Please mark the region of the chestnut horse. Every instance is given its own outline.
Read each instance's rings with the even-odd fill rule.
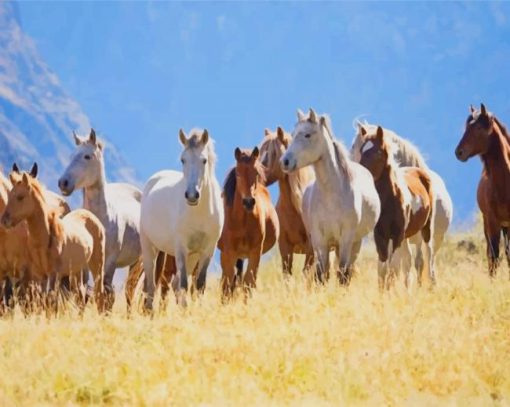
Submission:
[[[505,252],[510,267],[510,244],[509,237],[510,217],[510,137],[506,128],[482,103],[479,111],[471,107],[467,120],[464,134],[455,151],[457,159],[463,162],[474,156],[479,155],[484,165],[478,187],[477,196],[478,204],[483,216],[484,232],[487,245],[488,271],[490,276],[494,278],[499,261],[500,237],[503,232]]]
[[[72,291],[77,294],[80,306],[84,307],[84,296],[81,288],[83,271],[89,269],[94,279],[94,289],[99,312],[103,310],[103,282],[105,251],[105,241],[104,228],[98,218],[87,210],[79,209],[71,212],[61,219],[58,212],[50,208],[47,202],[41,184],[36,180],[37,166],[35,165],[30,173],[13,171],[9,174],[13,186],[8,195],[8,202],[1,219],[1,224],[7,228],[14,227],[26,219],[28,225],[30,246],[32,250],[32,270],[39,274],[39,279],[50,278],[56,276],[57,287],[62,277],[69,276]]]
[[[0,225],[0,293],[3,281],[5,290],[4,295],[5,305],[14,305],[11,301],[14,286],[20,289],[19,300],[25,300],[25,293],[33,281],[31,277],[31,262],[29,246],[28,228],[26,222],[20,222],[17,226],[11,229],[6,229]],[[50,206],[54,208],[60,216],[64,216],[71,211],[65,200],[53,192],[48,190],[44,190],[44,195]],[[7,205],[8,194],[12,187],[11,183],[0,171],[0,213],[2,213]],[[19,171],[15,165],[13,171]]]
[[[259,159],[259,150],[257,146],[251,151],[235,149],[236,166],[228,173],[224,186],[223,194],[225,221],[218,247],[221,252],[222,277],[221,282],[224,299],[230,297],[233,293],[236,282],[236,267],[238,276],[242,278],[243,287],[248,290],[255,287],[261,255],[269,251],[275,244],[279,236],[280,227],[278,217],[265,184],[265,174],[264,169]],[[248,263],[246,272],[242,276],[243,262],[247,257]]]
[[[302,203],[304,191],[316,178],[312,167],[304,167],[292,173],[288,174],[281,169],[280,160],[292,140],[291,135],[278,126],[276,133],[265,129],[265,136],[260,148],[261,161],[266,169],[266,187],[278,181],[280,194],[276,206],[276,210],[280,224],[280,235],[278,241],[282,262],[282,269],[285,274],[292,274],[293,258],[294,253],[305,255],[305,259],[303,271],[307,270],[313,265],[314,259],[313,249],[309,240],[302,217]]]
[[[401,261],[405,275],[405,284],[408,288],[412,257],[408,239],[419,234],[425,243],[425,260],[431,281],[435,283],[434,264],[434,252],[431,233],[434,204],[434,196],[432,190],[430,177],[425,170],[415,167],[399,167],[395,161],[392,142],[385,139],[383,129],[379,126],[374,136],[367,136],[361,148],[360,163],[372,173],[381,203],[381,215],[374,229],[374,237],[379,259],[378,270],[379,289],[383,290],[385,286],[389,288],[398,271]],[[418,269],[418,280],[421,284],[421,269]]]

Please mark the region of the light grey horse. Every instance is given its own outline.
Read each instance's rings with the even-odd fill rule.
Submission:
[[[61,191],[65,196],[72,194],[75,189],[83,189],[83,208],[87,209],[96,215],[105,227],[106,245],[106,255],[104,280],[105,290],[109,294],[108,309],[113,306],[114,296],[113,279],[116,268],[130,267],[130,276],[136,267],[141,267],[141,251],[139,231],[141,192],[138,188],[126,183],[107,183],[105,172],[103,149],[103,143],[97,139],[95,132],[92,128],[89,137],[82,138],[73,133],[77,148],[67,168],[57,183]]]

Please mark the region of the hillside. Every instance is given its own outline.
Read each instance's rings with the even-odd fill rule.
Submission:
[[[26,168],[34,161],[39,161],[42,178],[52,189],[56,189],[56,180],[66,163],[73,148],[71,133],[73,129],[80,133],[89,132],[91,121],[72,97],[61,85],[57,76],[43,60],[31,38],[23,32],[16,2],[0,2],[0,163],[4,170],[9,168],[15,160]],[[125,162],[114,146],[109,144],[106,153],[107,172],[112,180],[135,181],[135,173]]]

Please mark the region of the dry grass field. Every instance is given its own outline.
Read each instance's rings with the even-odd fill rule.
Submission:
[[[376,264],[373,251],[366,247],[356,277],[348,289],[339,287],[333,280],[326,287],[310,288],[299,272],[287,283],[282,278],[276,260],[265,264],[260,273],[259,288],[246,304],[241,298],[227,305],[221,305],[216,277],[211,278],[206,294],[183,310],[170,303],[165,313],[157,313],[153,319],[137,314],[127,319],[122,301],[117,302],[113,316],[99,317],[90,305],[82,319],[72,310],[54,320],[37,317],[25,318],[19,312],[0,320],[0,405],[73,405],[96,404],[131,405],[219,405],[223,406],[280,405],[510,405],[510,286],[506,264],[502,264],[496,281],[490,282],[485,271],[485,258],[480,240],[459,234],[451,237],[438,258],[438,286],[432,290],[415,288],[406,293],[401,281],[392,292],[380,295],[377,289]],[[475,243],[474,247],[460,242],[464,239]]]

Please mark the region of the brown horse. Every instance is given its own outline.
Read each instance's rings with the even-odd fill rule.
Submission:
[[[265,136],[261,145],[260,152],[262,163],[266,169],[266,185],[268,186],[277,181],[280,193],[276,206],[276,210],[280,224],[280,235],[278,241],[282,262],[282,267],[284,274],[292,274],[293,254],[305,254],[304,271],[308,270],[313,265],[314,259],[314,253],[305,228],[302,217],[302,200],[305,189],[315,178],[313,170],[309,165],[289,174],[282,171],[280,163],[281,158],[292,140],[291,136],[278,126],[276,134],[265,128]]]
[[[6,228],[11,228],[26,220],[29,232],[29,247],[32,251],[31,258],[33,263],[31,267],[31,277],[40,281],[56,276],[58,286],[62,278],[68,276],[70,280],[71,290],[77,295],[80,307],[84,306],[84,297],[81,287],[83,270],[90,269],[94,280],[94,289],[99,312],[103,310],[103,282],[105,251],[104,228],[99,220],[91,212],[81,209],[73,211],[61,219],[58,211],[51,209],[46,201],[44,190],[36,178],[37,172],[37,166],[35,165],[30,173],[13,171],[9,176],[13,186],[8,195],[8,202],[1,219],[1,224]]]
[[[478,204],[483,216],[484,232],[487,244],[488,269],[490,277],[494,277],[499,261],[500,237],[503,232],[505,249],[507,260],[510,266],[510,244],[509,240],[510,214],[510,137],[504,125],[481,104],[479,112],[471,106],[469,115],[466,121],[465,133],[455,151],[457,159],[463,162],[474,156],[479,155],[484,165],[478,187],[477,196]]]
[[[218,246],[221,252],[222,280],[222,291],[225,298],[230,297],[234,290],[236,281],[235,274],[237,267],[238,275],[242,277],[243,259],[248,259],[248,265],[243,277],[243,286],[248,289],[256,287],[256,281],[261,255],[267,252],[274,246],[279,235],[279,221],[268,190],[265,186],[265,174],[264,169],[259,159],[259,150],[256,146],[252,151],[235,149],[236,166],[229,173],[226,179],[223,192],[225,219],[224,225]]]
[[[409,275],[411,267],[411,253],[408,239],[421,234],[426,246],[425,254],[431,280],[435,281],[433,265],[433,249],[431,239],[431,228],[434,198],[430,178],[424,170],[414,167],[399,167],[395,161],[391,142],[385,140],[383,128],[378,127],[375,135],[367,137],[361,148],[361,158],[360,163],[372,173],[381,203],[381,214],[374,231],[374,236],[379,259],[378,275],[379,275],[379,289],[389,288],[400,267],[401,261],[405,274],[405,283],[407,288],[409,281]],[[418,272],[418,281],[421,282],[421,272]],[[388,275],[388,265],[391,269]]]
[[[31,273],[31,267],[32,261],[30,257],[28,227],[26,222],[20,222],[15,228],[7,229],[0,225],[0,287],[4,283],[5,291],[5,302],[7,306],[12,298],[9,292],[13,289],[12,285],[15,281],[20,293],[19,299],[23,301],[28,288],[32,282]],[[64,199],[50,191],[44,190],[45,196],[50,206],[58,213],[63,216],[70,212],[70,208]],[[2,213],[7,205],[8,194],[12,187],[11,183],[0,171],[0,213]],[[17,166],[13,170],[18,171]]]

